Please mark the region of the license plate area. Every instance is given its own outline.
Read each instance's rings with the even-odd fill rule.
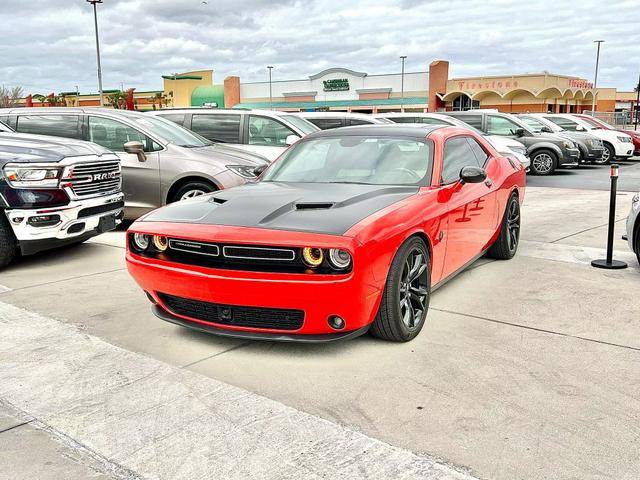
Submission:
[[[97,229],[98,233],[102,233],[116,229],[116,219],[115,215],[107,215],[99,218],[99,221]]]

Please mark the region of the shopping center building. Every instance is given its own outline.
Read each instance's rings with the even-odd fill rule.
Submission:
[[[174,107],[205,106],[216,108],[269,108],[288,111],[334,110],[373,113],[388,111],[430,111],[463,110],[474,108],[493,108],[505,112],[542,112],[577,113],[591,109],[594,93],[598,112],[611,112],[637,109],[635,92],[619,92],[614,88],[598,88],[596,93],[591,82],[583,78],[546,72],[541,73],[449,78],[449,61],[435,60],[424,71],[400,73],[376,74],[338,67],[324,70],[299,79],[279,80],[274,69],[273,81],[243,82],[239,76],[229,76],[221,83],[215,84],[213,70],[201,70],[163,76],[163,89],[155,91],[133,92],[135,108],[141,110]],[[66,105],[86,106],[97,105],[99,100],[97,94],[77,95],[71,93],[64,94]]]

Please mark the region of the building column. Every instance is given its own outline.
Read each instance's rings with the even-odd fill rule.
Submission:
[[[560,103],[559,105],[558,100],[556,97],[554,107],[554,113],[560,113]]]
[[[241,102],[240,94],[240,78],[237,76],[230,76],[224,79],[224,98],[225,108],[231,108]]]
[[[428,112],[436,112],[440,108],[444,108],[444,104],[437,96],[438,93],[446,93],[446,86],[447,88],[449,61],[435,60],[429,66],[429,81],[428,90],[429,94],[428,101]]]

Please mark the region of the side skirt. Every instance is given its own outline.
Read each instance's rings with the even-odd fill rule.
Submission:
[[[480,253],[462,266],[458,269],[439,281],[439,282],[431,287],[431,292],[433,292],[445,284],[457,275],[466,269],[485,254],[488,248]]]

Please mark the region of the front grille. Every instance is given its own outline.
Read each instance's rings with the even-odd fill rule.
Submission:
[[[120,161],[90,162],[73,165],[63,182],[69,185],[73,193],[78,197],[85,197],[108,194],[116,192],[120,190],[121,182],[121,174]]]
[[[117,201],[119,202],[114,202],[96,206],[92,207],[85,208],[79,211],[78,218],[83,218],[92,216],[111,211],[117,210],[124,207],[124,201]]]
[[[157,292],[160,299],[173,313],[194,319],[224,325],[281,330],[297,330],[302,327],[304,320],[304,311],[300,310],[253,307],[220,304],[184,298]]]
[[[351,272],[351,267],[345,270],[337,270],[331,267],[327,260],[328,250],[324,248],[325,259],[320,266],[312,270],[304,262],[302,258],[302,248],[298,247],[212,243],[176,238],[168,238],[168,248],[162,252],[158,251],[151,243],[147,250],[140,252],[133,241],[133,234],[129,234],[128,239],[130,247],[135,253],[148,257],[185,264],[210,268],[264,272],[287,273],[304,273],[343,274]]]

